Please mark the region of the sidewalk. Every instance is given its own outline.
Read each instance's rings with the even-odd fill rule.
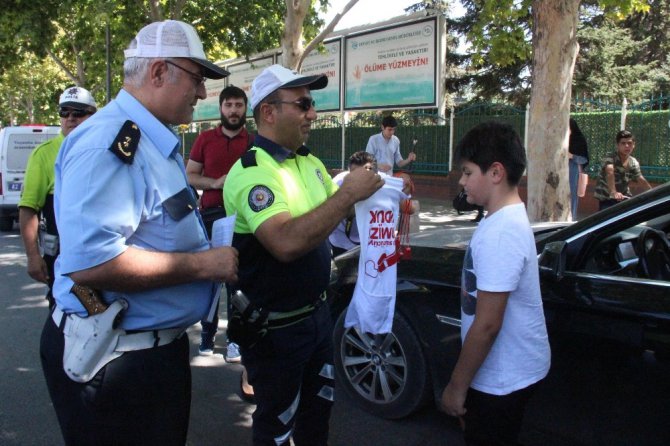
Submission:
[[[412,216],[411,225],[411,232],[416,232],[435,227],[448,223],[452,225],[475,226],[474,220],[477,215],[477,211],[466,212],[459,215],[453,208],[450,200],[439,200],[432,198],[423,198],[419,196],[414,197],[419,203],[418,221],[416,216]]]

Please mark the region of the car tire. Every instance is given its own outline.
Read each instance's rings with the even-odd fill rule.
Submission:
[[[416,411],[430,399],[432,392],[426,359],[418,337],[403,314],[397,310],[394,316],[392,333],[380,335],[359,332],[355,327],[344,329],[346,308],[338,318],[334,331],[335,365],[338,383],[357,404],[373,415],[389,419],[396,419],[405,417]]]
[[[0,231],[5,232],[11,231],[13,228],[14,221],[13,217],[9,216],[11,217],[0,217]]]

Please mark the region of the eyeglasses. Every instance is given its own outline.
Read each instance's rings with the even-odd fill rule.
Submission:
[[[165,60],[165,63],[171,65],[180,69],[189,74],[195,83],[197,87],[203,84],[206,80],[206,78],[199,74],[193,72],[185,68],[184,68],[177,64],[168,60]]]
[[[316,102],[311,98],[307,97],[303,97],[293,101],[281,101],[279,100],[267,102],[270,104],[291,104],[295,105],[304,112],[308,112],[311,108],[316,106]]]
[[[88,111],[84,110],[76,110],[64,109],[60,109],[58,113],[61,118],[68,118],[71,116],[75,118],[81,118],[88,115],[91,115],[92,113]]]

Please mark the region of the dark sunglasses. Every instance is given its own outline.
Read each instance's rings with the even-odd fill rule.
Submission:
[[[308,112],[311,108],[316,106],[316,102],[311,98],[307,97],[303,97],[293,101],[281,101],[279,100],[267,102],[270,104],[292,104],[297,106],[301,111]]]
[[[84,110],[74,110],[60,109],[58,113],[61,118],[68,118],[71,116],[75,118],[81,118],[88,115],[92,114],[91,112]]]

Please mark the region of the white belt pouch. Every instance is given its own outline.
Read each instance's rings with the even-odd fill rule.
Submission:
[[[124,299],[117,299],[102,313],[84,318],[72,314],[67,316],[67,321],[64,327],[64,341],[63,366],[66,373],[73,381],[84,383],[90,381],[102,367],[123,354],[124,353],[115,351],[120,336],[125,334],[125,331],[119,328],[114,328],[114,321],[119,313],[127,308],[128,304]]]

